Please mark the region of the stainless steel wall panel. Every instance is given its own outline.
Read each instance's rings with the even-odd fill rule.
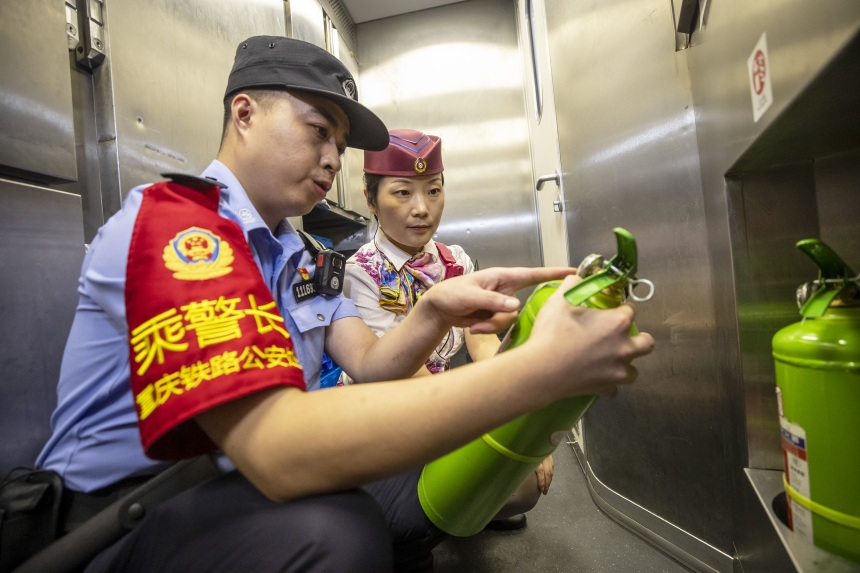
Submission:
[[[169,0],[113,0],[106,6],[110,73],[101,77],[102,95],[113,99],[105,104],[114,112],[115,132],[102,132],[99,139],[109,147],[115,144],[118,161],[118,181],[102,181],[108,196],[118,189],[123,196],[134,186],[160,179],[160,174],[169,170],[197,174],[214,158],[219,146],[222,126],[224,90],[236,47],[246,37],[259,34],[285,35],[283,0],[234,1],[214,3],[203,0],[176,2]]]
[[[324,23],[324,10],[317,0],[290,0],[287,4],[289,13],[289,36],[298,39],[305,41],[326,49],[326,35]]]
[[[49,418],[56,404],[56,389],[62,354],[77,302],[76,286],[84,254],[84,244],[80,196],[0,179],[0,316],[0,437],[0,476],[17,466],[32,466],[39,451],[50,433]]]
[[[846,260],[856,270],[860,272],[860,208],[860,168],[860,147],[846,152],[817,159],[813,164],[818,214],[821,224],[821,238]]]
[[[0,2],[0,36],[3,40],[4,50],[0,65],[0,170],[30,179],[74,181],[76,177],[75,139],[69,67],[69,49],[65,30],[66,22],[63,2],[54,0],[30,0],[26,2],[8,1]]]
[[[369,219],[370,215],[363,193],[363,165],[364,151],[353,148],[347,148],[342,157],[342,170],[337,185],[338,189],[340,206],[344,208],[361,214]],[[342,40],[344,36],[336,29],[333,34],[337,41],[335,54],[352,74],[356,81],[360,81],[360,66],[355,53]],[[364,93],[359,91],[359,100],[364,102]]]
[[[442,136],[445,165],[446,210],[437,238],[443,242],[460,244],[484,267],[496,265],[539,265],[541,260],[529,152],[521,58],[519,54],[514,3],[507,0],[473,0],[358,25],[361,98],[392,128],[415,128]]]
[[[718,552],[702,561],[725,561],[732,548],[731,491],[726,481],[732,433],[724,413],[728,406],[719,379],[710,284],[710,262],[701,192],[695,123],[685,51],[676,53],[674,23],[670,4],[658,1],[615,2],[547,0],[547,13],[570,250],[574,265],[590,252],[614,254],[613,226],[621,226],[631,231],[639,243],[639,276],[655,281],[656,297],[638,306],[637,325],[656,336],[657,352],[638,363],[639,381],[612,400],[598,400],[586,415],[584,429],[588,462],[596,477],[611,490],[674,525]]]

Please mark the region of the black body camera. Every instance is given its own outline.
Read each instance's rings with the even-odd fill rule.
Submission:
[[[319,294],[330,295],[336,295],[341,293],[343,289],[343,283],[345,271],[345,256],[338,252],[328,249],[321,249],[316,256],[316,270],[313,278],[315,289]]]
[[[298,302],[310,296],[322,294],[330,296],[339,295],[343,291],[346,257],[341,253],[327,248],[312,236],[301,230],[297,230],[307,249],[314,258],[315,264],[314,278],[294,286],[296,287],[295,295]]]

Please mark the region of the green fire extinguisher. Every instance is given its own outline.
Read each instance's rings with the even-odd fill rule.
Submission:
[[[596,398],[592,396],[578,396],[561,400],[537,411],[522,416],[488,433],[468,444],[426,465],[423,470],[418,485],[418,496],[425,513],[436,526],[453,536],[468,536],[479,532],[497,513],[516,489],[554,449]],[[648,300],[653,294],[653,284],[649,281],[636,279],[637,251],[635,239],[626,229],[615,228],[618,253],[608,261],[598,255],[590,255],[577,270],[584,280],[565,292],[565,298],[570,304],[605,309],[617,307],[629,296],[638,301]],[[502,343],[500,352],[518,346],[528,339],[537,314],[547,300],[560,287],[561,281],[551,281],[535,288]],[[631,288],[640,282],[649,286],[648,294],[634,297]]]
[[[818,239],[805,239],[796,245],[820,267],[818,280],[801,286],[797,291],[803,319],[778,331],[772,340],[784,465],[783,481],[789,504],[789,525],[798,536],[828,551],[855,561],[860,561],[860,279],[831,248]]]

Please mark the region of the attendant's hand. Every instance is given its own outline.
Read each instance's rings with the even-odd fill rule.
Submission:
[[[553,478],[554,470],[554,461],[551,454],[542,461],[535,471],[537,476],[538,488],[544,496],[548,493]]]
[[[576,272],[575,268],[570,267],[548,268],[510,268],[498,267],[483,270],[443,281],[436,284],[424,294],[414,309],[430,320],[436,321],[440,329],[449,326],[470,327],[471,331],[476,334],[498,332],[515,320],[520,301],[512,295],[522,288],[547,281],[561,279]]]

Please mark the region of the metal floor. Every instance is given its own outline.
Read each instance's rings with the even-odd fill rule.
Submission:
[[[590,496],[584,474],[570,446],[562,445],[554,452],[555,468],[554,478],[550,491],[528,515],[528,526],[523,530],[511,532],[486,531],[469,538],[449,538],[434,550],[434,573],[548,573],[552,572],[575,573],[690,573],[688,569],[613,521],[597,508]]]

